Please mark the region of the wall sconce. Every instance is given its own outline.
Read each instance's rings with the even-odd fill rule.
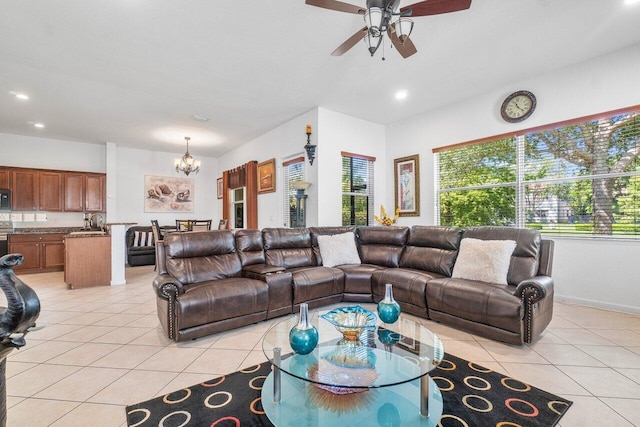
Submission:
[[[315,158],[316,145],[312,145],[310,142],[310,137],[312,132],[312,128],[311,125],[307,125],[306,128],[307,142],[305,146],[304,147],[307,153],[308,158],[311,166],[312,165]]]

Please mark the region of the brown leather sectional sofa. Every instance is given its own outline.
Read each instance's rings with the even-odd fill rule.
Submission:
[[[404,312],[446,323],[494,339],[515,344],[534,341],[551,321],[553,305],[553,282],[551,278],[553,242],[542,238],[536,230],[501,227],[471,227],[466,229],[434,226],[407,227],[314,227],[302,229],[268,228],[261,230],[231,230],[171,233],[158,246],[158,274],[153,284],[157,296],[158,316],[168,337],[177,341],[192,339],[296,312],[302,301],[316,307],[343,301],[362,302],[378,302],[384,297],[385,283],[392,283],[395,297]],[[451,277],[463,238],[486,240],[512,240],[517,242],[510,261],[506,285]],[[328,267],[323,266],[317,238],[321,235],[333,235],[353,231],[361,263]]]

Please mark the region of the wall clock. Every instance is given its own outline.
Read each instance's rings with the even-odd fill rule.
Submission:
[[[526,119],[532,115],[536,106],[536,98],[534,94],[528,91],[522,90],[521,91],[517,91],[509,95],[503,102],[500,110],[502,118],[506,121],[512,123],[520,122]]]

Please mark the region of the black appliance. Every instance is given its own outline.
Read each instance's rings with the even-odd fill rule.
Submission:
[[[8,234],[13,232],[13,223],[10,221],[0,221],[0,256],[5,256],[8,252]]]
[[[11,190],[7,189],[0,189],[0,211],[10,211],[11,209]]]

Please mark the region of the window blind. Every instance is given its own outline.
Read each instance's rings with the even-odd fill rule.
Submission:
[[[295,195],[296,190],[292,187],[292,183],[298,181],[302,181],[304,177],[304,157],[298,157],[283,163],[283,213],[283,225],[286,227],[296,227],[295,220],[295,208],[296,204]]]
[[[374,204],[374,166],[375,158],[372,157],[342,152],[342,225],[371,225],[373,220]]]
[[[544,232],[595,235],[636,236],[640,234],[640,108],[623,110],[535,129],[515,136],[434,150],[437,170],[436,185],[436,222],[443,225],[467,226],[472,225],[509,225],[539,229]]]

